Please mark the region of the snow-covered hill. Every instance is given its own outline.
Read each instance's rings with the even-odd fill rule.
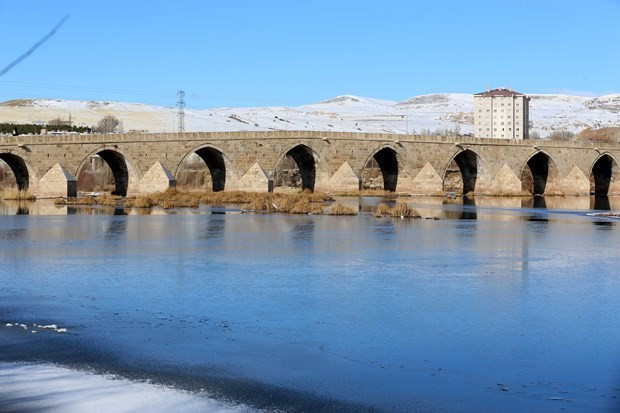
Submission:
[[[348,95],[339,96],[322,102],[295,107],[220,108],[204,110],[186,110],[185,126],[187,131],[300,130],[405,133],[425,133],[441,130],[458,130],[462,133],[473,133],[473,96],[468,94],[432,94],[416,96],[402,102],[389,101]],[[44,123],[56,118],[71,119],[74,124],[92,126],[105,115],[113,115],[122,120],[125,131],[140,130],[152,132],[176,131],[175,108],[132,103],[54,100],[48,99],[26,99],[0,103],[0,122],[29,123]],[[620,95],[610,95],[598,97],[588,97],[561,95],[530,95],[530,117],[533,122],[533,130],[544,137],[554,130],[566,130],[577,132],[589,127],[620,127]]]

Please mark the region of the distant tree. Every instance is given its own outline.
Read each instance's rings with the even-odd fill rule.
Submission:
[[[62,126],[69,125],[69,122],[63,120],[59,117],[55,119],[53,119],[47,122],[47,125],[52,127],[57,126]]]
[[[536,131],[531,131],[529,134],[529,138],[532,139],[540,139],[540,134]]]
[[[101,119],[93,129],[96,133],[113,133],[120,132],[121,128],[121,123],[119,119],[114,116],[110,115],[106,115]]]
[[[574,133],[569,131],[563,130],[559,130],[557,131],[553,131],[548,137],[549,139],[562,141],[571,140],[575,135]]]

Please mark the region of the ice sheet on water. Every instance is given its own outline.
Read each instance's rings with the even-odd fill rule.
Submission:
[[[49,364],[28,364],[0,363],[0,407],[9,411],[83,412],[105,411],[114,413],[143,411],[154,412],[203,412],[222,413],[245,412],[252,410],[244,406],[231,406],[207,397],[158,385],[132,381],[54,366]]]

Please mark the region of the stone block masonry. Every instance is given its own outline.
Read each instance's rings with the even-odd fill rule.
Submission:
[[[84,165],[97,154],[112,168],[117,192],[122,195],[161,191],[176,184],[176,177],[187,157],[195,153],[205,162],[213,179],[213,190],[273,191],[274,178],[285,161],[292,159],[299,169],[303,188],[333,192],[353,192],[361,188],[365,168],[380,168],[386,189],[409,194],[440,195],[454,191],[490,195],[544,194],[548,195],[620,194],[620,178],[618,164],[620,145],[538,140],[489,139],[466,137],[441,137],[341,132],[269,131],[265,132],[233,132],[84,135],[0,137],[0,158],[9,164],[20,187],[28,187],[38,196],[72,196],[75,192],[75,181]]]

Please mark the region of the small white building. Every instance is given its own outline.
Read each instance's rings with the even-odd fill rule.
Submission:
[[[529,102],[530,98],[523,94],[512,90],[499,87],[501,88],[486,91],[474,95],[474,136],[481,138],[508,139],[516,139],[520,140],[529,138]]]

